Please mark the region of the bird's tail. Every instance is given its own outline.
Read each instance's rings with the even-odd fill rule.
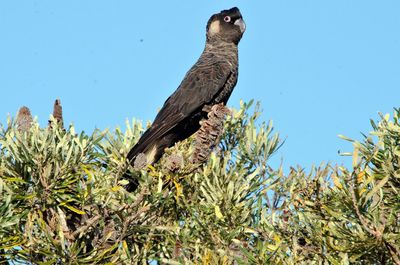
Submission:
[[[145,146],[142,144],[141,143],[140,139],[139,141],[129,152],[127,156],[127,158],[132,166],[134,166],[134,163],[138,155],[142,153],[145,153]]]
[[[145,132],[139,140],[137,144],[128,152],[127,158],[134,169],[141,169],[147,166],[156,163],[162,156],[164,152],[165,148],[172,146],[178,139],[174,133],[167,134],[161,135],[154,131],[150,128]],[[130,172],[127,172],[122,176],[130,181],[126,188],[128,191],[132,191],[136,189],[138,184],[134,177]]]
[[[152,135],[152,128],[149,128],[149,129],[145,131],[145,133],[141,136],[139,140],[128,153],[127,157],[133,167],[134,165],[135,159],[136,159],[138,155],[142,153],[146,153],[149,146],[150,145],[151,145],[153,141],[150,141],[150,139]]]
[[[152,164],[158,161],[161,157],[165,148],[169,146],[169,139],[163,135],[156,135],[152,129],[152,127],[145,132],[134,147],[128,153],[127,157],[133,167],[138,168],[134,166],[137,164],[141,165],[144,164]],[[142,161],[136,161],[140,159]]]
[[[139,184],[138,180],[128,172],[125,172],[122,177],[123,179],[128,180],[128,184],[123,187],[129,192],[133,192],[138,188]]]

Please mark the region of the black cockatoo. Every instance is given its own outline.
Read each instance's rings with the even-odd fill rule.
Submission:
[[[127,157],[133,166],[136,159],[140,153],[145,155],[146,164],[152,164],[158,161],[164,152],[164,149],[173,146],[176,142],[184,140],[196,132],[200,127],[199,123],[202,119],[207,117],[207,112],[213,105],[221,103],[226,104],[237,82],[238,74],[238,44],[245,30],[245,24],[238,8],[235,7],[228,10],[224,10],[216,14],[212,15],[207,24],[206,43],[204,50],[198,60],[186,74],[183,80],[177,89],[165,102],[151,126],[141,137],[137,143],[130,151]]]

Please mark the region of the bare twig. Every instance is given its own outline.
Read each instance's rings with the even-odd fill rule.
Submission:
[[[71,235],[74,240],[79,234],[83,233],[90,228],[90,227],[95,225],[103,216],[101,215],[97,215],[91,218],[86,221],[85,225],[81,226],[75,231]]]
[[[355,192],[355,182],[354,180],[356,179],[355,174],[356,171],[354,170],[351,176],[351,180],[350,187],[349,189],[353,205],[353,207],[358,218],[363,227],[367,232],[375,237],[378,241],[382,241],[389,252],[394,262],[398,265],[400,265],[400,249],[388,242],[383,239],[383,236],[381,231],[375,227],[371,228],[368,224],[366,219],[362,215],[358,207]]]
[[[351,179],[349,191],[350,193],[353,206],[354,209],[357,217],[365,230],[372,235],[377,239],[380,240],[382,239],[382,235],[376,228],[372,228],[368,225],[367,221],[364,217],[360,212],[357,202],[355,191],[355,185],[354,181],[355,177],[354,176],[355,172],[354,170],[352,176],[351,174]]]
[[[393,245],[388,242],[385,242],[385,245],[387,249],[388,249],[390,254],[392,258],[395,263],[395,264],[400,265],[400,252],[399,248]]]

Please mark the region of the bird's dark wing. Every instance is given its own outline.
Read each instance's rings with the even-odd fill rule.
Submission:
[[[152,125],[143,135],[136,146],[132,149],[128,155],[128,159],[132,160],[138,153],[138,150],[143,150],[165,135],[177,126],[181,122],[192,115],[200,111],[204,106],[213,102],[213,100],[225,86],[226,82],[231,74],[232,66],[226,61],[214,61],[212,55],[208,56],[203,54],[202,58],[191,68],[178,88],[166,101],[156,117]]]
[[[217,62],[206,64],[198,63],[194,65],[186,75],[180,86],[178,88],[166,101],[155,119],[154,124],[158,123],[171,125],[189,116],[203,106],[212,102],[213,100],[225,86],[226,82],[231,74],[231,67],[229,63],[224,61],[217,61]]]

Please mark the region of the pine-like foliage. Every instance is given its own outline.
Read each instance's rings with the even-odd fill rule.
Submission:
[[[280,146],[279,136],[272,131],[272,124],[256,121],[260,114],[258,107],[242,103],[240,109],[227,116],[220,142],[204,164],[192,164],[191,157],[196,148],[195,136],[170,148],[157,164],[138,171],[129,166],[125,157],[144,129],[139,121],[127,122],[126,131],[96,131],[91,135],[76,133],[73,126],[63,129],[57,121],[47,128],[41,128],[35,121],[29,130],[23,132],[10,120],[6,128],[0,128],[0,262],[47,264],[146,264],[150,262],[161,264],[400,264],[400,122],[400,113],[397,109],[392,120],[385,115],[379,123],[372,123],[374,131],[361,142],[354,141],[353,167],[349,169],[337,166],[323,165],[307,173],[301,168],[293,169],[285,175],[282,168],[273,169],[268,165],[269,158]],[[140,186],[130,194],[123,187],[129,182],[122,177],[128,168]]]

